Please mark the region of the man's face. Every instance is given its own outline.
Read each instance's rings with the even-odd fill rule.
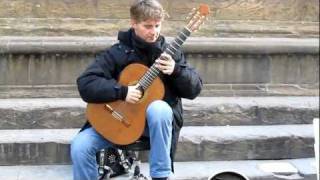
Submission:
[[[138,22],[134,20],[131,20],[131,25],[134,30],[135,30],[135,34],[142,39],[149,43],[152,43],[156,41],[160,34],[161,29],[161,25],[162,21],[160,20],[149,19],[144,21]]]

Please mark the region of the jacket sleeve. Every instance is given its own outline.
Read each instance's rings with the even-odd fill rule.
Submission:
[[[183,53],[181,52],[177,52],[175,56],[173,58],[176,62],[175,66],[174,71],[168,78],[169,78],[170,86],[173,87],[175,92],[176,92],[179,97],[184,98],[193,99],[200,94],[203,84],[202,85],[202,80],[198,73],[196,72],[194,68],[190,67],[187,63]]]
[[[78,89],[81,97],[85,102],[92,103],[108,102],[117,100],[121,99],[125,99],[127,92],[127,87],[122,85],[118,84],[115,78],[115,73],[117,66],[114,55],[108,50],[97,55],[93,63],[89,65],[85,71],[78,77],[77,82]]]

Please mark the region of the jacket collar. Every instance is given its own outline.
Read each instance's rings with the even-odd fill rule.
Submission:
[[[135,34],[134,29],[131,28],[127,31],[120,31],[118,35],[118,40],[122,43],[130,47],[142,56],[146,56],[145,57],[143,61],[148,64],[146,65],[151,65],[154,61],[157,57],[158,58],[165,48],[165,39],[164,37],[160,35],[156,42],[152,43],[150,43],[146,42]]]

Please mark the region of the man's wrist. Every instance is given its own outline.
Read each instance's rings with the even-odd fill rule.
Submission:
[[[120,98],[121,100],[125,100],[128,92],[128,87],[126,86],[121,86],[120,89]]]

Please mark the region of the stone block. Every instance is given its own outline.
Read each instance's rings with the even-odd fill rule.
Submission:
[[[194,100],[189,100],[183,99],[184,117],[184,126],[196,126],[247,125],[268,125],[291,124],[311,124],[314,117],[319,117],[319,103],[317,97],[199,97]],[[84,115],[86,104],[80,98],[51,98],[33,99],[4,99],[0,100],[0,129],[55,129],[78,128],[82,127],[86,119]]]
[[[224,54],[209,56],[199,54],[197,55],[190,55],[190,53],[187,57],[192,65],[197,69],[202,77],[203,77],[204,83],[209,84],[225,83],[228,84],[236,84],[240,83],[243,84],[262,83],[266,83],[270,81],[269,70],[270,66],[270,62],[268,56],[254,56],[240,55]]]
[[[176,157],[176,161],[208,161],[231,160],[275,159],[284,159],[307,158],[314,157],[314,150],[313,146],[314,142],[312,130],[312,125],[281,125],[279,126],[255,126],[239,127],[235,126],[217,127],[186,127],[182,129],[180,136]],[[16,165],[27,164],[31,165],[48,164],[70,164],[69,146],[70,142],[79,129],[67,129],[63,130],[0,130],[0,165]],[[141,158],[145,162],[148,153],[142,153]]]

